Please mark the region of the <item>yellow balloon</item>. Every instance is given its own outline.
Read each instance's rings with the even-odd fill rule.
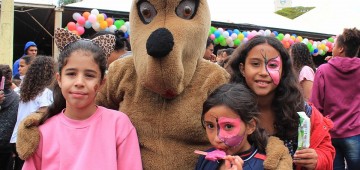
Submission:
[[[241,33],[239,33],[238,38],[238,39],[242,41],[244,39],[244,35]]]
[[[103,29],[107,28],[108,24],[106,21],[102,21],[101,23],[100,21],[100,28]]]
[[[295,40],[295,37],[294,36],[290,36],[291,39],[294,40]]]
[[[100,24],[103,20],[104,22],[104,15],[102,14],[98,14],[97,17],[97,22],[98,20]]]

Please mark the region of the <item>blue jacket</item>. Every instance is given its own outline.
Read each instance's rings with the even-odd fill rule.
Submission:
[[[13,69],[13,77],[14,77],[19,74],[18,70],[19,66],[20,58],[18,59],[14,62]],[[35,42],[31,41],[30,41],[26,43],[24,48],[24,52],[23,56],[26,55],[27,55],[27,51],[29,47],[33,46],[37,46]]]
[[[256,148],[252,146],[249,150],[238,154],[244,161],[243,170],[263,170],[264,168],[263,163],[266,157],[264,154],[258,153],[257,149]],[[203,157],[203,155],[199,157],[195,170],[215,170],[219,169],[222,163],[222,161],[214,161],[206,160],[204,155]],[[214,148],[212,148],[208,150],[205,152],[210,152],[216,149]]]

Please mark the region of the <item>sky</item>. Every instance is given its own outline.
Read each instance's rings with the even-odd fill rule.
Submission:
[[[344,27],[355,27],[360,28],[360,0],[292,0],[292,6],[316,7],[316,8],[301,16],[293,20],[274,14],[274,0],[208,0],[212,21],[216,21],[245,24],[251,24],[270,27],[305,31],[332,34],[336,35],[340,34]],[[132,1],[133,0],[84,0],[77,5],[83,6],[82,4],[88,5],[87,8],[95,8],[119,11],[129,11]],[[37,2],[57,4],[57,0],[14,0],[17,2]],[[290,0],[281,0],[285,2]]]

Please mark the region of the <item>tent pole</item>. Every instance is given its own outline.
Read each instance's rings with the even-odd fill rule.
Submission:
[[[14,0],[2,0],[1,10],[0,27],[0,63],[4,64],[8,64],[12,69],[13,63],[13,57],[14,27]]]

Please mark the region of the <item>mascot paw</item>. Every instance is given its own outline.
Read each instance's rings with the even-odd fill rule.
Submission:
[[[16,149],[21,159],[25,160],[31,156],[33,155],[37,148],[40,140],[40,133],[38,127],[40,121],[44,113],[38,112],[34,113],[33,113],[27,117],[19,124],[18,132],[17,136]]]
[[[268,138],[268,143],[266,147],[266,158],[264,162],[264,169],[275,170],[287,170],[291,170],[292,168],[292,159],[287,147],[285,146],[283,141],[276,137],[272,136]]]

